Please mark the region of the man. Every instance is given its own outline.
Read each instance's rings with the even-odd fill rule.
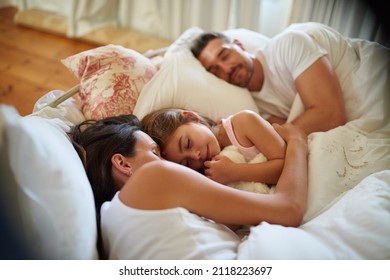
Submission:
[[[291,30],[274,37],[264,48],[254,55],[246,52],[242,44],[237,40],[232,40],[221,33],[214,32],[201,34],[192,44],[191,50],[194,55],[209,72],[234,85],[246,88],[251,92],[262,114],[269,122],[282,124],[286,122],[296,94],[298,92],[304,106],[304,112],[291,122],[302,128],[307,134],[317,131],[326,131],[335,127],[345,124],[347,120],[343,94],[338,78],[327,55],[327,50],[320,46],[306,33],[298,30]]]

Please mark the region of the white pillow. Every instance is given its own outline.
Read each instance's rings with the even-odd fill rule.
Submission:
[[[65,122],[67,125],[72,126],[77,124],[87,119],[81,111],[79,107],[75,103],[75,101],[73,97],[67,99],[58,105],[54,108],[50,107],[44,107],[48,104],[57,99],[61,96],[65,94],[64,91],[58,90],[52,90],[41,97],[37,100],[34,106],[32,115],[40,116],[47,119],[58,118]]]
[[[256,32],[243,28],[240,28],[236,29],[230,29],[222,32],[225,34],[234,39],[238,39],[243,45],[246,51],[253,53],[258,49],[261,48],[271,40],[272,39],[260,33]]]
[[[236,29],[232,29],[226,30],[222,32],[233,39],[238,39],[243,45],[246,51],[253,53],[259,48],[263,47],[266,44],[272,39],[262,34],[243,28],[238,28]],[[198,27],[193,27],[188,29],[174,42],[170,45],[165,55],[165,56],[169,56],[174,53],[184,48],[189,49],[192,40],[196,38],[199,35],[205,31]]]
[[[48,119],[38,116],[31,116],[21,117],[14,108],[2,104],[0,108],[1,148],[1,166],[6,168],[8,174],[0,176],[2,188],[2,206],[10,212],[3,212],[7,221],[12,221],[9,228],[10,234],[18,235],[17,243],[25,245],[20,254],[36,259],[98,259],[96,247],[97,231],[93,193],[80,158],[68,138],[65,131],[69,130],[69,126],[62,120],[58,118]]]
[[[164,60],[159,71],[144,87],[141,92],[133,113],[140,118],[152,111],[163,108],[172,107],[182,108],[196,111],[215,120],[226,117],[239,111],[246,109],[251,110],[258,113],[258,109],[250,93],[247,89],[242,88],[229,84],[222,80],[207,72],[199,62],[192,54],[188,48],[189,42],[198,35],[204,31],[199,28],[195,27],[187,30],[170,46],[165,55]],[[258,36],[252,36],[255,32],[244,29],[236,29],[225,32],[235,35],[240,35],[242,43],[249,46],[248,49],[254,49],[254,45],[262,46],[266,43],[267,38],[259,33]]]

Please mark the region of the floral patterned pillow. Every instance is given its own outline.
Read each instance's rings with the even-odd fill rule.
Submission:
[[[116,45],[107,45],[79,53],[62,60],[62,62],[80,81],[79,95],[81,103],[81,109],[84,115],[88,119],[101,119],[106,117],[132,113],[141,91],[144,86],[154,75],[157,71],[156,66],[152,63],[150,59],[133,50]]]

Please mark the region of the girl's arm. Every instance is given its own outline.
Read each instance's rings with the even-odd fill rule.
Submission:
[[[299,226],[306,207],[307,187],[307,151],[306,138],[297,132],[290,126],[277,128],[288,142],[285,165],[280,179],[276,187],[275,193],[266,195],[240,191],[220,184],[186,167],[166,161],[150,162],[135,172],[120,192],[120,198],[124,203],[133,208],[155,210],[182,207],[200,216],[206,217],[223,224],[251,224],[255,225],[263,221],[290,226]]]
[[[284,141],[281,137],[275,130],[270,123],[257,114],[251,111],[242,111],[232,116],[232,124],[236,138],[241,145],[245,147],[255,146],[268,159],[265,163],[245,164],[234,163],[226,157],[220,156],[215,157],[214,161],[208,162],[205,164],[209,169],[204,173],[215,181],[225,184],[237,181],[252,181],[270,184],[276,184],[281,174],[284,162],[285,150],[286,146]]]

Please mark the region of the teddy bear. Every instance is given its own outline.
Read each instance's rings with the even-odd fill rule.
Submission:
[[[262,153],[258,153],[253,159],[247,162],[236,146],[232,145],[224,147],[220,154],[226,156],[231,160],[236,163],[259,163],[267,161],[267,159]],[[228,186],[241,190],[253,192],[257,193],[268,194],[272,192],[274,187],[271,187],[264,183],[259,182],[239,181],[237,182],[229,183]]]

